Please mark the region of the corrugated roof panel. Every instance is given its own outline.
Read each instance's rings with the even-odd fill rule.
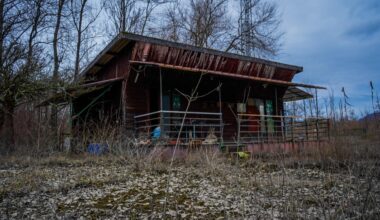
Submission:
[[[286,91],[284,96],[283,99],[284,102],[297,101],[305,99],[313,98],[313,95],[305,91],[294,86],[290,86]]]

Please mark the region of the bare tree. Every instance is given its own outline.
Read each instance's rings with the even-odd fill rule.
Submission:
[[[198,46],[221,49],[227,52],[231,51],[240,53],[247,54],[247,47],[249,47],[249,55],[253,55],[263,57],[276,55],[280,46],[279,42],[282,34],[279,30],[279,26],[280,22],[277,7],[274,3],[265,2],[261,0],[250,0],[251,2],[246,9],[240,8],[240,10],[234,10],[236,2],[224,0],[191,0],[187,7],[182,6],[187,4],[185,1],[180,1],[171,5],[164,14],[164,22],[159,28],[161,30],[161,37],[171,40],[188,43]],[[250,13],[249,20],[245,25],[244,31],[240,25],[247,11]]]
[[[138,0],[121,0],[111,1],[105,0],[104,3],[107,16],[112,22],[109,32],[112,36],[116,36],[118,33],[126,31],[135,33],[138,32],[138,23],[142,13],[140,8],[136,6]]]
[[[165,14],[165,21],[161,29],[163,30],[162,37],[171,40],[185,42],[196,46],[207,47],[217,47],[225,40],[222,36],[226,35],[231,24],[226,16],[227,10],[227,0],[191,0],[188,8],[178,6],[184,2],[178,2],[168,8],[167,12]]]
[[[53,47],[53,66],[52,81],[55,86],[58,86],[60,76],[59,72],[60,64],[60,58],[58,48],[59,50],[59,35],[61,27],[62,20],[63,10],[65,4],[65,0],[58,0],[56,7],[55,18],[55,23],[53,37],[52,43]],[[56,106],[52,104],[51,113],[51,117],[50,121],[52,130],[54,137],[53,137],[56,141],[57,137],[58,127],[57,128],[58,120],[58,110]]]
[[[374,83],[371,80],[370,82],[371,96],[371,100],[373,112],[374,115],[378,112],[380,111],[380,106],[379,97],[375,89]]]
[[[153,11],[159,6],[161,6],[167,3],[173,2],[176,0],[146,0],[144,5],[142,6],[142,10],[143,12],[140,20],[141,20],[140,28],[139,33],[143,35],[144,34],[146,34],[146,30],[148,23],[152,18]],[[153,28],[150,28],[148,33],[147,34],[155,34],[155,32]]]
[[[75,47],[74,75],[74,80],[76,80],[79,74],[81,67],[80,67],[83,56],[84,58],[94,46],[94,41],[89,41],[96,37],[90,33],[92,27],[99,15],[102,9],[102,7],[96,10],[89,4],[88,0],[70,0],[69,8],[70,8],[71,21],[75,30],[76,34]]]
[[[4,120],[4,111],[2,102],[0,102],[0,135],[1,133],[1,132]]]
[[[30,18],[33,19],[31,25],[28,40],[28,46],[27,63],[26,67],[33,67],[33,56],[35,56],[35,46],[42,42],[36,42],[36,38],[37,38],[39,33],[44,30],[48,27],[47,20],[49,15],[47,10],[48,4],[47,0],[34,0],[32,1],[28,1],[28,10],[30,14]]]
[[[37,54],[38,48],[37,35],[42,29],[45,15],[44,11],[45,1],[39,0],[30,1],[16,0],[0,0],[0,92],[0,105],[2,114],[0,138],[0,152],[4,154],[11,153],[14,149],[14,112],[17,106],[21,104],[40,93],[44,89],[42,84],[37,83],[41,76],[42,58]]]
[[[177,10],[178,4],[171,4],[163,15],[163,18],[164,22],[158,27],[158,31],[157,31],[161,38],[162,38],[176,42],[178,42],[182,41],[181,37],[182,25],[182,21],[178,16],[178,12]]]
[[[173,2],[175,0],[118,0],[112,1],[104,0],[105,11],[108,19],[112,21],[111,29],[107,26],[109,34],[112,38],[121,32],[128,32],[142,34],[146,34],[148,24],[152,17],[153,12],[157,7],[169,2]]]
[[[341,90],[342,94],[342,97],[344,109],[344,120],[348,120],[349,118],[348,114],[349,110],[348,108],[352,106],[349,102],[349,98],[344,87],[343,86]]]

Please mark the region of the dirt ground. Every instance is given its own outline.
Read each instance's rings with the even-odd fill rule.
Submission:
[[[119,219],[163,218],[170,219],[290,219],[298,218],[305,219],[338,219],[349,218],[380,219],[380,181],[378,161],[352,164],[342,164],[326,167],[310,162],[302,163],[286,160],[265,160],[261,159],[237,160],[218,155],[204,157],[200,161],[182,162],[175,162],[171,168],[168,162],[148,162],[143,159],[134,161],[112,156],[102,157],[69,158],[62,156],[39,159],[31,158],[20,158],[2,159],[0,165],[0,219],[78,219],[94,219],[98,218]]]

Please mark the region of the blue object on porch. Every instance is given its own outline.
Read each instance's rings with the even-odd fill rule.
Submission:
[[[158,139],[160,137],[161,133],[161,128],[159,127],[157,127],[153,130],[152,135],[153,139]]]
[[[98,156],[106,153],[107,151],[108,153],[108,145],[106,144],[94,143],[90,143],[92,144],[89,144],[87,149],[88,153],[93,154],[91,155],[96,155]]]

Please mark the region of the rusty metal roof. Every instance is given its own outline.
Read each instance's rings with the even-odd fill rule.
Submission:
[[[125,47],[128,43],[133,42],[142,42],[177,48],[203,53],[211,54],[224,57],[229,58],[258,63],[269,65],[275,67],[287,69],[292,70],[298,73],[303,71],[303,68],[299,66],[291,65],[272,61],[253,57],[245,56],[233,53],[226,52],[200,47],[195,46],[187,44],[169,41],[156,38],[150,37],[129,33],[122,32],[112,40],[98,55],[82,72],[83,75],[89,72],[93,68],[99,68],[106,64],[110,60]]]
[[[205,48],[145,36],[128,33],[121,33],[111,41],[103,50],[82,72],[82,76],[96,74],[104,67],[128,45],[130,45],[131,55],[129,59],[130,63],[152,63],[158,66],[174,67],[179,70],[183,68],[191,71],[200,72],[211,72],[216,74],[240,78],[254,79],[264,79],[264,81],[282,82],[287,83],[291,82],[295,74],[303,71],[303,67],[271,61],[259,58],[251,57]],[[297,86],[313,88],[324,89],[324,87],[302,84]]]

